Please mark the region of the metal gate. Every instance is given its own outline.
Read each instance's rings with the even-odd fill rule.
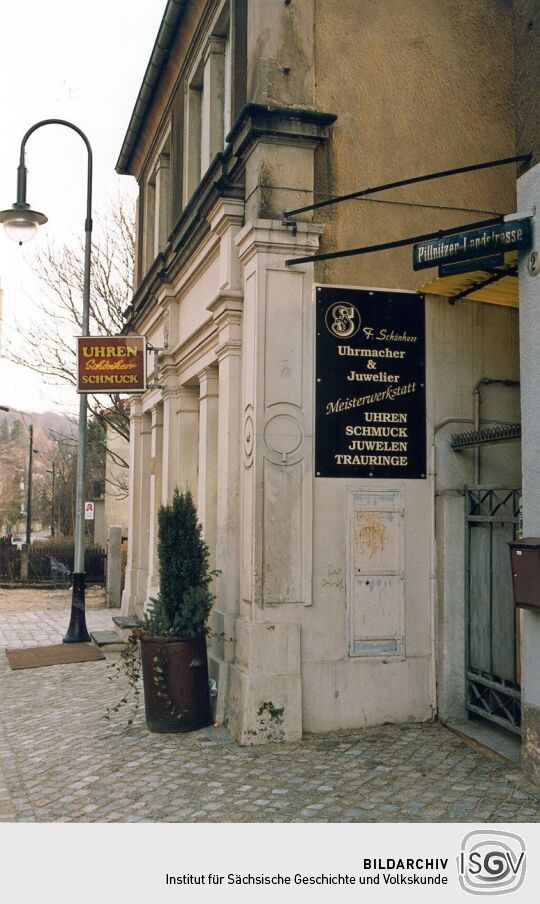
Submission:
[[[476,486],[465,488],[466,518],[466,704],[469,711],[517,733],[521,733],[520,681],[517,618],[513,603],[512,583],[508,542],[516,537],[519,517],[520,489]]]

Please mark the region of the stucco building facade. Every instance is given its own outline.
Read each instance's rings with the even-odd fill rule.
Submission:
[[[538,255],[538,238],[540,232],[540,127],[537,117],[530,113],[538,108],[540,100],[540,23],[537,6],[532,0],[517,0],[514,4],[514,30],[516,73],[516,131],[518,152],[532,155],[518,177],[518,207],[533,212],[535,239],[531,252],[521,256],[519,267],[520,367],[522,391],[521,416],[523,428],[522,453],[523,488],[523,532],[525,536],[540,537],[540,475],[538,451],[540,440],[539,399],[540,371],[538,350],[540,342],[539,302],[540,298],[540,259]],[[523,766],[529,775],[540,781],[540,675],[538,651],[540,647],[540,614],[523,610],[521,624],[522,706],[523,712]]]
[[[465,487],[472,484],[520,489],[520,457],[517,443],[453,451],[450,435],[491,422],[519,422],[519,351],[517,302],[510,284],[498,295],[482,289],[453,303],[435,271],[414,272],[410,246],[318,262],[290,263],[293,258],[380,244],[515,212],[516,168],[510,165],[407,186],[288,217],[283,212],[363,188],[516,154],[511,4],[497,0],[398,3],[394,0],[170,0],[119,157],[118,170],[139,182],[136,287],[125,330],[145,337],[158,353],[149,391],[131,401],[129,556],[122,612],[138,613],[157,592],[157,511],[178,486],[192,489],[218,576],[211,625],[210,671],[219,688],[217,716],[242,744],[296,738],[311,732],[399,721],[466,718],[468,665]],[[316,454],[326,427],[318,413],[317,381],[325,378],[318,359],[317,301],[331,286],[383,294],[402,310],[420,305],[426,418],[421,410],[424,470],[403,478],[397,456],[388,477],[374,454],[371,472],[324,475],[316,470]],[[385,343],[385,354],[406,355],[405,331]],[[392,416],[392,405],[374,404],[373,414]],[[386,439],[377,427],[378,452],[391,453]],[[362,380],[368,365],[350,364]],[[392,381],[379,365],[381,384]]]

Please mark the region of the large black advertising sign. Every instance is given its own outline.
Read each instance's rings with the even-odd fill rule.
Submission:
[[[426,477],[425,348],[424,297],[414,293],[330,287],[318,287],[316,294],[316,398],[315,473],[319,477],[400,478],[421,479]]]

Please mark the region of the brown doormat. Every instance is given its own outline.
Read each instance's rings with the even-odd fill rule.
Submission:
[[[9,649],[5,651],[10,666],[12,670],[33,668],[63,664],[100,660],[106,658],[97,647],[90,643],[64,643],[55,645],[16,649]]]

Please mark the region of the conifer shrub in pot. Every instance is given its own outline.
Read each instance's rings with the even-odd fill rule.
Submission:
[[[210,585],[216,573],[209,568],[209,550],[202,537],[202,530],[190,490],[180,491],[176,488],[170,505],[161,506],[158,515],[159,598],[153,600],[140,629],[136,633],[140,644],[147,727],[153,732],[185,732],[208,726],[212,721],[209,688],[206,641],[206,627],[213,600]]]

